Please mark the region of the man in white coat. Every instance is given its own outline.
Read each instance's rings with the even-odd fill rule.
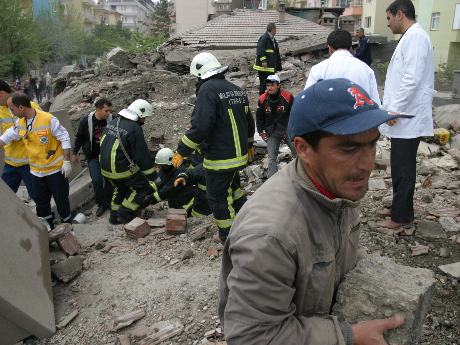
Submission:
[[[320,80],[324,80],[340,78],[348,79],[361,86],[378,105],[381,105],[380,98],[378,91],[375,75],[372,69],[365,63],[353,56],[350,51],[352,47],[352,35],[347,31],[339,29],[330,33],[327,39],[327,43],[329,51],[330,58],[319,63],[313,66],[309,74],[305,87],[306,89]]]
[[[380,215],[391,216],[391,220],[387,220],[380,225],[394,230],[412,224],[414,218],[413,199],[416,177],[416,158],[420,137],[433,136],[432,103],[434,93],[434,67],[433,48],[429,36],[415,20],[415,9],[411,0],[396,0],[386,10],[388,26],[394,34],[403,34],[395,50],[387,71],[383,101],[383,108],[389,111],[412,114],[416,116],[410,119],[402,118],[380,126],[380,132],[391,139],[391,166],[393,189],[393,199],[391,209],[383,210]]]

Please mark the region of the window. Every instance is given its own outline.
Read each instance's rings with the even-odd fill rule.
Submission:
[[[436,13],[432,13],[431,18],[431,30],[439,30],[440,24],[440,12],[434,12]]]
[[[369,16],[364,18],[365,20],[365,28],[370,28],[372,24],[372,17]]]
[[[459,30],[460,28],[460,4],[456,4],[455,11],[455,15],[453,25],[453,29],[455,30]]]

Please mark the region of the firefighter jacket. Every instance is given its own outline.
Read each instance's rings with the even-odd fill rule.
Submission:
[[[233,171],[238,170],[247,165],[248,159],[248,148],[252,146],[255,127],[254,122],[249,106],[247,94],[238,87],[225,79],[224,74],[220,74],[205,81],[199,89],[196,102],[191,121],[192,127],[186,132],[178,146],[177,152],[186,157],[190,156],[194,150],[198,148],[203,141],[208,145],[202,147],[204,158],[203,164],[205,169],[216,171]]]
[[[158,172],[157,177],[151,185],[155,190],[154,197],[156,202],[167,200],[170,208],[180,208],[189,209],[193,203],[194,191],[193,185],[189,184],[185,186],[181,185],[174,187],[174,182],[179,176],[185,172],[185,167],[182,166],[174,169],[172,166],[170,171],[161,170]]]
[[[52,134],[52,120],[54,116],[51,114],[40,110],[36,110],[36,114],[31,124],[27,125],[26,117],[22,118],[17,122],[18,134],[22,139],[27,151],[31,171],[40,174],[46,174],[51,172],[60,170],[62,166],[64,158],[61,142]]]
[[[110,122],[104,130],[101,140],[100,149],[100,162],[102,175],[111,179],[120,179],[127,178],[137,173],[141,173],[148,178],[154,176],[155,170],[153,162],[145,140],[142,128],[140,124],[120,116]],[[120,139],[129,157],[135,165],[130,167],[129,159],[125,155],[121,147],[117,132],[117,124]]]
[[[8,144],[4,146],[4,159],[6,163],[14,167],[19,167],[25,165],[29,163],[27,151],[24,143],[21,139],[17,141],[13,141]],[[0,132],[5,133],[9,127],[13,127],[15,123],[18,118],[13,115],[10,111],[7,106],[0,106]],[[36,110],[42,110],[36,102],[31,102],[31,106]]]
[[[192,216],[196,217],[200,217],[208,215],[212,212],[211,211],[207,198],[206,193],[206,181],[205,177],[203,164],[199,163],[198,165],[191,167],[185,172],[177,176],[185,178],[187,185],[194,185],[194,198],[193,207],[191,212]]]
[[[294,99],[293,95],[288,91],[281,89],[277,95],[270,95],[267,91],[259,97],[256,115],[257,129],[259,133],[266,131],[269,135],[275,132],[285,132],[287,128],[291,109]]]
[[[260,37],[257,44],[257,48],[255,64],[253,65],[253,69],[262,72],[270,73],[274,73],[282,70],[281,61],[278,44],[275,38],[271,38],[268,32]],[[263,67],[262,64],[263,62],[267,62],[267,67]]]

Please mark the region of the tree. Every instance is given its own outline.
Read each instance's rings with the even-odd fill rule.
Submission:
[[[17,1],[5,0],[0,0],[0,33],[0,76],[5,78],[23,75],[27,69],[27,64],[39,63],[39,46],[31,11],[28,11],[20,8]]]
[[[150,26],[151,27],[150,31],[152,35],[157,36],[159,35],[165,38],[169,38],[169,30],[171,22],[169,15],[168,2],[167,0],[160,0],[154,4],[154,9],[149,16]]]

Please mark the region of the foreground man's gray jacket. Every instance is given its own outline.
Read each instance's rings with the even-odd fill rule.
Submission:
[[[228,345],[259,345],[263,344],[278,345],[343,345],[352,342],[351,327],[345,323],[339,323],[336,318],[329,315],[338,286],[344,275],[356,265],[359,236],[359,220],[358,203],[342,199],[330,200],[318,192],[307,176],[300,161],[296,159],[265,183],[244,206],[237,216],[225,245],[220,281],[219,304],[219,313]]]

